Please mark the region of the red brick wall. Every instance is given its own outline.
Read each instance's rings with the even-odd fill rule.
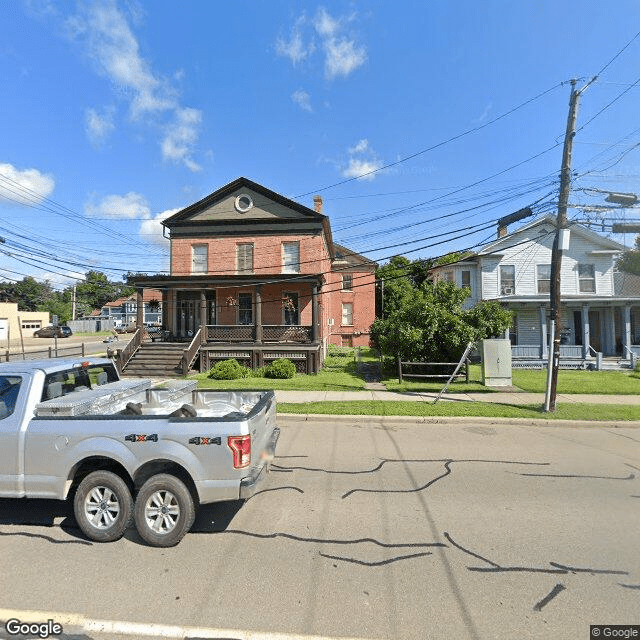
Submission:
[[[236,271],[236,245],[243,243],[254,243],[254,274],[282,274],[282,243],[299,241],[300,245],[300,273],[309,274],[326,272],[330,267],[328,256],[323,239],[320,235],[312,236],[292,236],[225,237],[209,239],[175,239],[171,241],[172,275],[188,275],[192,273],[192,245],[208,244],[208,275],[234,275]]]

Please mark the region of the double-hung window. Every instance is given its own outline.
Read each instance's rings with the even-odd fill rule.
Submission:
[[[236,245],[236,274],[249,274],[253,273],[254,267],[254,247],[253,243],[240,243]]]
[[[296,241],[294,242],[282,242],[282,273],[300,273],[300,243]]]
[[[208,273],[208,245],[204,244],[199,244],[197,245],[192,245],[192,273]]]
[[[253,325],[253,298],[251,293],[238,293],[238,324],[243,325]]]
[[[537,293],[550,293],[551,271],[551,264],[538,264],[536,268],[537,278]]]
[[[595,268],[593,264],[578,264],[578,269],[579,291],[582,293],[595,293],[596,289],[595,280]]]
[[[342,308],[342,326],[353,326],[353,303],[343,303]]]
[[[342,276],[342,290],[347,291],[352,291],[353,289],[353,275],[349,273],[344,273]]]
[[[515,265],[500,265],[500,296],[515,295]]]

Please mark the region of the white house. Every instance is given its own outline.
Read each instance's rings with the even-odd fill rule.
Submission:
[[[599,353],[631,360],[631,353],[640,351],[640,330],[640,277],[614,271],[616,259],[626,247],[577,224],[571,223],[569,249],[563,252],[561,275],[561,305],[559,327],[561,338],[561,357],[588,359]],[[467,303],[471,307],[481,300],[497,300],[514,313],[514,322],[509,333],[514,358],[546,359],[548,354],[549,298],[552,246],[555,234],[555,217],[545,216],[508,233],[505,227],[499,228],[497,239],[474,254],[456,263],[437,267],[432,270],[433,279],[454,281],[458,286],[471,288],[471,296]]]

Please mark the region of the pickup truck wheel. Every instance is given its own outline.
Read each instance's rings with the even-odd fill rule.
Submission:
[[[120,539],[131,522],[133,513],[133,501],[130,490],[124,481],[117,475],[108,471],[95,471],[86,476],[78,486],[74,501],[74,511],[76,520],[79,526],[88,538],[97,542],[109,542]]]
[[[158,474],[145,482],[138,494],[135,505],[134,515],[136,527],[141,537],[150,545],[160,547],[169,547],[178,544],[191,527],[194,521],[195,515],[194,503],[191,494],[183,482],[174,476],[166,474]]]

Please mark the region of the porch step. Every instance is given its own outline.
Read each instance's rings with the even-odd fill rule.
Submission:
[[[180,343],[155,343],[143,343],[125,367],[123,373],[123,377],[171,377],[176,378],[182,376],[181,363],[184,350],[187,345]]]

